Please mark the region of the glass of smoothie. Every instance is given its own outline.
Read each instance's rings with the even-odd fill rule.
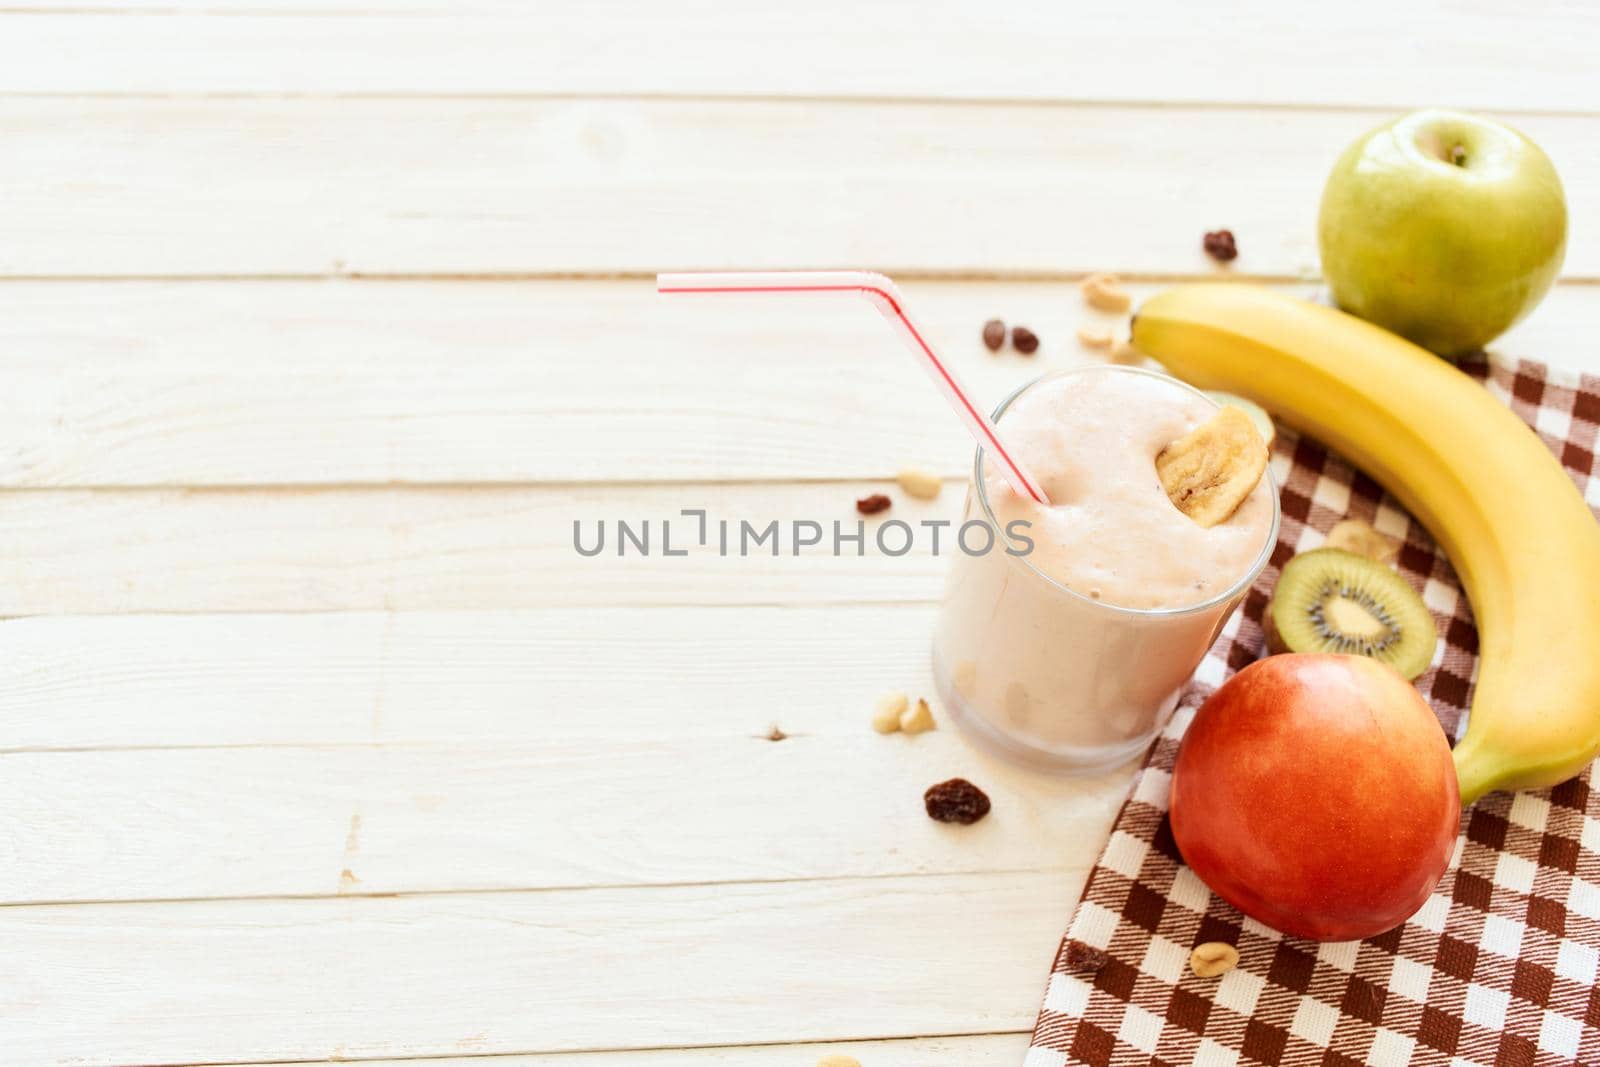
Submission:
[[[986,749],[1033,767],[1067,773],[1096,773],[1120,765],[1145,749],[1176,707],[1177,697],[1271,555],[1279,522],[1278,495],[1269,470],[1231,517],[1204,528],[1175,507],[1156,476],[1155,456],[1218,411],[1214,400],[1165,374],[1117,365],[1094,365],[1045,376],[1002,401],[994,416],[1024,467],[1033,473],[1051,503],[1042,505],[1017,494],[978,450],[962,522],[985,522],[993,532],[994,548],[983,554],[954,553],[933,645],[934,679],[949,715]]]

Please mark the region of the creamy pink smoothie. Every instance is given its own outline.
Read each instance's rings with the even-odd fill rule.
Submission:
[[[954,554],[934,644],[935,678],[950,714],[981,741],[1016,759],[1052,769],[1092,772],[1115,766],[1141,751],[1165,722],[1188,680],[1268,557],[1278,520],[1277,497],[1267,475],[1228,520],[1206,529],[1175,508],[1156,477],[1155,457],[1165,446],[1200,425],[1218,409],[1210,398],[1163,374],[1104,364],[1046,377],[1020,391],[996,413],[1008,441],[1051,500],[1046,506],[1015,494],[996,469],[979,458],[963,516],[1032,540],[1027,554],[1008,554],[1004,537],[985,555]],[[1009,543],[1019,553],[1029,546],[1014,536]]]

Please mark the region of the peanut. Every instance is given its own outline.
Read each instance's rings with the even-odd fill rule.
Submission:
[[[1120,287],[1120,280],[1113,274],[1098,273],[1089,276],[1081,283],[1080,288],[1085,300],[1090,306],[1102,311],[1118,313],[1127,311],[1131,305],[1131,296]]]
[[[1094,349],[1110,349],[1114,343],[1115,339],[1111,329],[1096,329],[1088,327],[1080,327],[1076,334],[1078,342],[1084,347]]]
[[[897,474],[896,479],[902,490],[912,497],[931,500],[937,498],[942,490],[943,482],[939,476],[931,472],[917,468],[904,468]]]
[[[1146,357],[1141,351],[1134,347],[1129,340],[1116,345],[1110,355],[1111,362],[1122,365],[1136,366],[1143,363]]]
[[[1239,953],[1236,947],[1223,942],[1208,942],[1195,947],[1191,953],[1190,968],[1195,975],[1202,978],[1210,978],[1219,976],[1234,968],[1239,961]]]
[[[881,734],[888,734],[899,730],[901,715],[906,711],[909,701],[905,692],[893,691],[882,695],[876,703],[872,723],[874,730]]]
[[[901,731],[908,734],[914,734],[936,729],[936,723],[932,716],[930,707],[925,699],[918,699],[914,707],[904,712],[901,717],[899,723]]]

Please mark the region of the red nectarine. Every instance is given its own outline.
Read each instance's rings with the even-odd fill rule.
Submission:
[[[1434,889],[1449,862],[1458,830],[1460,801],[1449,745],[1437,720],[1417,691],[1393,669],[1365,657],[1321,654],[1275,655],[1248,666],[1220,687],[1199,709],[1181,744],[1171,785],[1170,817],[1173,834],[1185,861],[1206,884],[1241,912],[1285,933],[1326,941],[1356,940],[1389,930],[1415,913]]]

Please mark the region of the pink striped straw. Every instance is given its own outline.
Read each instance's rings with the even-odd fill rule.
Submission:
[[[998,428],[964,389],[952,369],[936,354],[906,310],[904,298],[887,275],[866,271],[778,271],[770,272],[706,272],[657,274],[658,293],[756,293],[855,292],[867,297],[892,324],[924,366],[981,448],[987,449],[998,461],[1002,473],[1017,493],[1045,505],[1049,501],[1034,479],[1017,461],[1014,451],[1006,446]]]

